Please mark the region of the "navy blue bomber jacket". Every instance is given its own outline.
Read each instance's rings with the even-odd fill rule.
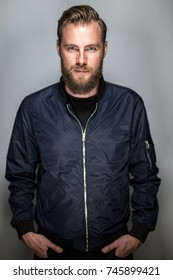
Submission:
[[[95,110],[88,120],[84,129],[74,114],[70,105],[67,103],[61,88],[61,83],[57,83],[41,90],[24,98],[18,111],[12,133],[7,158],[6,179],[10,181],[10,191],[9,202],[13,213],[12,226],[17,229],[19,236],[29,231],[34,231],[33,221],[34,217],[39,227],[49,234],[67,240],[73,241],[76,249],[83,251],[99,249],[102,245],[102,241],[111,235],[113,240],[126,231],[130,215],[132,213],[132,226],[128,233],[144,242],[148,232],[155,230],[158,213],[158,203],[156,197],[160,183],[153,142],[151,136],[145,108],[141,97],[130,89],[103,81],[104,88],[103,93],[98,99]],[[32,204],[36,190],[36,205]],[[131,195],[129,185],[133,186],[133,191]]]

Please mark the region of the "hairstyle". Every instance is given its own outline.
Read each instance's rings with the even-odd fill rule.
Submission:
[[[92,21],[94,21],[98,23],[101,29],[102,39],[103,42],[105,42],[106,37],[107,27],[104,21],[100,18],[98,13],[91,7],[87,5],[77,5],[79,6],[74,6],[63,12],[62,16],[61,17],[58,21],[57,34],[59,42],[61,43],[62,37],[62,33],[63,27],[67,24],[71,23],[76,24],[81,24],[88,23]]]

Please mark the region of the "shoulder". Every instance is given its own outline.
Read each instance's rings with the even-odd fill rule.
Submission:
[[[44,114],[47,109],[47,108],[54,107],[57,102],[58,98],[59,87],[59,83],[55,83],[55,84],[50,85],[35,92],[28,95],[22,100],[17,113],[18,116],[24,118],[28,118],[30,119],[35,116],[39,116],[40,114]]]
[[[135,104],[140,104],[138,105],[144,106],[144,102],[142,98],[137,92],[130,88],[125,86],[113,83],[106,81],[105,82],[105,92],[108,98],[112,99],[112,101],[115,100],[117,100],[116,101],[121,99],[123,101],[127,101],[134,104],[135,107]]]
[[[129,87],[117,84],[106,81],[105,82],[105,89],[106,91],[110,91],[110,93],[119,95],[123,95],[132,96],[130,97],[137,99],[141,99],[142,101],[142,98],[137,92],[130,88]]]
[[[38,105],[44,102],[48,99],[57,95],[58,87],[58,83],[57,83],[50,85],[37,91],[26,96],[21,102],[22,106]]]
[[[58,98],[59,87],[59,83],[55,83],[39,90],[26,96],[21,102],[19,109],[22,113],[31,114],[35,112],[35,114],[44,108],[46,108],[47,105],[51,103],[52,107],[54,103],[55,105]]]

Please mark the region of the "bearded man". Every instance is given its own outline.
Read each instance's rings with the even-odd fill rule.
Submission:
[[[11,224],[16,229],[20,239],[33,251],[35,259],[97,259],[101,260],[116,259],[133,259],[133,253],[145,240],[149,232],[155,229],[158,212],[158,203],[156,197],[160,183],[154,147],[150,132],[146,111],[141,97],[131,89],[104,81],[102,71],[103,61],[107,52],[108,43],[106,39],[106,24],[92,7],[85,5],[71,7],[63,13],[58,22],[57,36],[57,51],[60,57],[62,74],[60,81],[24,98],[18,111],[14,125],[7,158],[6,179],[10,181],[9,188],[10,192],[9,201],[13,215]],[[131,216],[132,222],[131,229],[127,226]],[[131,197],[129,189],[130,185],[134,188]],[[33,199],[36,192],[36,204],[33,206]],[[33,227],[36,222],[37,228]]]

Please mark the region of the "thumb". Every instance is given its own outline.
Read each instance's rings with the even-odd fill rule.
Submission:
[[[118,246],[117,242],[115,241],[109,244],[103,248],[102,249],[102,253],[107,253],[117,248]]]
[[[58,253],[62,253],[63,251],[63,249],[59,246],[51,242],[50,241],[49,248],[50,248]]]

